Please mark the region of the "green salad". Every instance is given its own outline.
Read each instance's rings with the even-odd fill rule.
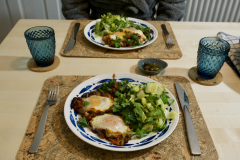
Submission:
[[[165,91],[166,85],[159,86],[155,83],[145,83],[136,85],[129,83],[129,85],[125,86],[125,90],[127,87],[129,91],[125,93],[119,93],[118,97],[113,100],[118,103],[113,106],[113,112],[120,112],[122,117],[123,117],[126,125],[129,125],[132,130],[127,134],[136,135],[139,139],[149,134],[150,132],[155,131],[163,130],[166,126],[166,119],[174,119],[178,112],[173,110],[169,112],[166,108],[170,105],[173,104],[174,100],[169,98],[167,94],[169,93]]]
[[[142,31],[149,41],[150,39],[151,41],[150,32],[150,27],[146,27],[139,25],[134,24],[134,22],[127,19],[128,18],[122,15],[114,15],[108,12],[106,16],[105,14],[101,16],[101,20],[95,24],[94,32],[95,32],[97,36],[102,36],[105,34],[114,33],[112,32],[120,31],[125,28],[133,27],[137,29]]]
[[[104,33],[111,33],[116,31],[120,31],[118,30],[129,27],[129,23],[130,24],[126,17],[118,15],[112,15],[111,13],[107,13],[107,15],[105,15],[105,14],[101,16],[101,21],[100,21],[95,24],[95,28],[94,30],[97,36],[103,36]]]

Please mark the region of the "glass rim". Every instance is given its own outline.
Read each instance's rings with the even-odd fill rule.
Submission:
[[[32,40],[37,40],[35,41],[48,39],[53,36],[54,36],[54,29],[48,26],[34,26],[36,27],[32,27],[26,30],[24,33],[25,38]],[[49,33],[49,37],[39,38],[33,38],[27,35],[27,32],[31,29],[37,28],[38,27],[45,27],[51,29],[53,31],[50,35]]]
[[[207,38],[214,38],[219,39],[226,42],[228,45],[228,48],[223,50],[225,51],[230,50],[231,46],[230,44],[229,44],[230,43],[225,40],[219,37],[204,37],[200,39],[199,43],[203,44],[201,43],[202,41],[203,40]],[[204,47],[206,47],[205,45]]]

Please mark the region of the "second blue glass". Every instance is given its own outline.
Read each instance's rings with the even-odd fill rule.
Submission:
[[[33,27],[25,31],[24,35],[26,39],[27,44],[33,58],[37,65],[41,67],[45,67],[50,65],[53,64],[55,55],[55,36],[54,31],[52,28],[45,26],[36,26],[38,27]]]
[[[230,49],[230,44],[226,41],[216,37],[205,37],[200,40],[198,51],[197,64],[197,71],[199,76],[205,79],[212,79],[216,76],[223,65],[224,62],[228,55],[228,53]]]

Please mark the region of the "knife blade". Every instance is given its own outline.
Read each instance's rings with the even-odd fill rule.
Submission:
[[[64,49],[64,53],[66,53],[70,51],[74,46],[76,42],[76,37],[78,30],[80,26],[80,23],[75,23],[72,36],[65,50]]]
[[[188,97],[185,91],[179,83],[175,82],[175,86],[177,91],[178,97],[183,111],[185,119],[185,123],[186,127],[187,135],[190,148],[191,154],[196,155],[201,155],[201,152],[197,136],[189,111],[189,102]]]

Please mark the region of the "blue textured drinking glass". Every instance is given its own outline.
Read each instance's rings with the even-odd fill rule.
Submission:
[[[205,37],[200,40],[199,44],[197,60],[197,71],[199,76],[205,79],[213,79],[217,74],[223,65],[224,62],[228,55],[228,53],[230,49],[230,44],[226,41],[222,39],[215,37]]]
[[[45,67],[50,65],[53,64],[55,55],[55,34],[53,29],[49,27],[45,26],[35,26],[37,27],[33,27],[25,31],[24,35],[26,39],[27,44],[33,58],[37,65],[41,67]]]

